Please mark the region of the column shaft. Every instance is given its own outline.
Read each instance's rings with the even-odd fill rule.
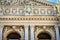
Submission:
[[[55,25],[56,35],[56,40],[60,40],[59,37],[59,30],[57,25]]]
[[[30,25],[30,40],[34,40],[34,25]]]
[[[28,40],[29,36],[28,38],[28,25],[24,25],[25,31],[25,40]]]
[[[3,32],[2,34],[3,30],[3,25],[0,25],[0,40],[2,40],[2,38]]]

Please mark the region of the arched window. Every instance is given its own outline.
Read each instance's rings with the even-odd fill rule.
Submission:
[[[21,37],[18,33],[14,32],[12,33],[11,33],[7,36],[7,40],[20,40]]]
[[[37,38],[39,39],[37,40],[51,40],[51,38],[50,34],[44,32],[39,34],[38,34]]]

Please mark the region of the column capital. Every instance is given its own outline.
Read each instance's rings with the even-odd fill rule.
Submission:
[[[35,27],[35,25],[30,25],[30,27]]]
[[[25,25],[23,26],[28,27],[30,25]]]
[[[0,26],[2,26],[1,24]]]
[[[57,28],[60,26],[56,25],[53,27]]]
[[[0,30],[2,28],[3,30],[4,26],[5,25],[0,25]]]

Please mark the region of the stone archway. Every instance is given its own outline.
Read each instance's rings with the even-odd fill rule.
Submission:
[[[11,26],[7,25],[9,26],[4,26],[2,38],[4,38],[1,40],[7,40],[12,39],[16,40],[14,39],[20,40],[24,40],[24,26],[18,26],[20,25],[13,26],[15,25]],[[12,36],[13,36],[13,37],[12,38]]]
[[[38,40],[51,40],[51,38],[50,34],[46,33],[47,32],[43,32],[37,35]]]
[[[37,26],[35,27],[35,31],[34,31],[35,33],[34,33],[35,36],[34,36],[34,40],[39,40],[39,39],[42,39],[43,40],[44,39],[45,40],[45,39],[49,39],[49,40],[55,40],[55,31],[53,30],[54,28],[52,26]],[[47,36],[45,39],[43,38],[43,36]],[[38,34],[40,36],[42,35],[42,38],[41,37],[38,37]],[[42,39],[43,38],[43,39]]]
[[[7,37],[7,40],[21,40],[21,35],[15,32],[10,33]]]

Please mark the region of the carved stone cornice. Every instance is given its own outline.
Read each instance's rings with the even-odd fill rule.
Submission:
[[[55,3],[51,3],[46,1],[47,0],[26,0],[28,1],[24,0],[14,0],[16,1],[12,0],[8,0],[10,1],[5,0],[4,2],[4,0],[0,0],[0,5],[7,6],[13,5],[11,6],[16,5],[33,5],[31,4],[36,5],[38,4],[36,3],[47,6],[51,6],[56,5]],[[31,3],[32,2],[34,3]]]
[[[53,6],[54,4],[54,6],[58,4],[50,2],[49,2],[46,0],[35,0],[33,1],[41,3],[47,6]]]
[[[0,21],[9,21],[7,20],[12,21],[58,21],[58,19],[54,16],[0,16]]]

